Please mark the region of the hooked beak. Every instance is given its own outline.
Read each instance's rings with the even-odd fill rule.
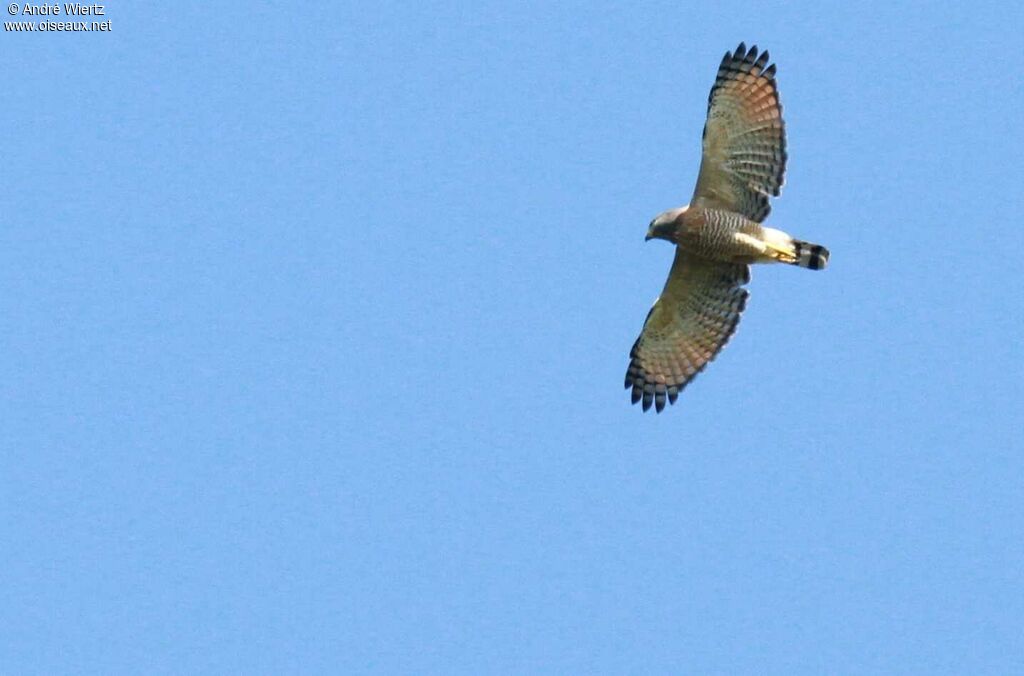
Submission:
[[[645,242],[649,241],[654,238],[654,236],[651,230],[648,230],[648,231],[645,237]]]

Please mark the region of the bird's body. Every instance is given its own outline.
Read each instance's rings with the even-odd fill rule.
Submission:
[[[780,262],[815,270],[825,268],[830,254],[825,247],[795,239],[781,230],[761,225],[771,210],[767,197],[780,194],[786,161],[784,125],[775,80],[775,65],[767,66],[768,54],[753,47],[748,51],[742,43],[733,53],[726,52],[710,95],[700,171],[691,204],[663,212],[651,222],[646,239],[664,239],[676,245],[676,256],[662,295],[657,299],[631,352],[625,383],[631,389],[633,403],[642,401],[644,411],[654,405],[659,413],[667,403],[674,403],[680,391],[714,358],[733,334],[746,303],[750,264]]]
[[[802,250],[816,246],[792,238],[783,231],[764,226],[737,213],[718,209],[696,209],[681,207],[669,211],[665,225],[660,231],[656,228],[652,237],[664,238],[681,247],[691,254],[708,260],[748,264],[782,262],[815,269],[822,267],[827,263],[827,257],[806,255],[801,257]]]

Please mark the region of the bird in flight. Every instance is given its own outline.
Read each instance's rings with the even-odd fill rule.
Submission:
[[[674,404],[680,391],[719,353],[735,331],[749,293],[742,287],[750,280],[750,263],[784,263],[814,270],[825,268],[830,252],[823,246],[799,240],[780,230],[760,225],[770,212],[769,197],[780,195],[787,160],[784,121],[775,77],[776,65],[768,65],[770,54],[741,43],[734,52],[725,52],[710,94],[703,136],[701,164],[691,204],[661,212],[650,224],[646,239],[661,238],[676,245],[675,257],[665,287],[648,314],[640,334],[632,348],[625,383],[634,404],[641,401],[644,412],[653,405],[659,414],[668,402]]]

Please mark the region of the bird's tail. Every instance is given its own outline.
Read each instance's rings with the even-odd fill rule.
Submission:
[[[772,260],[810,269],[817,270],[825,268],[829,259],[829,251],[823,246],[795,239],[783,231],[765,226],[762,230],[762,239],[767,257]]]
[[[793,265],[814,270],[824,269],[827,265],[830,254],[829,250],[824,246],[794,239],[792,243],[795,253],[795,260],[791,261],[786,261]]]

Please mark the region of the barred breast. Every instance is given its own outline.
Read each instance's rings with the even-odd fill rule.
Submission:
[[[760,252],[750,245],[738,240],[735,235],[739,233],[744,233],[757,239],[761,238],[762,228],[759,224],[746,218],[738,213],[714,209],[692,209],[686,214],[684,225],[678,239],[678,243],[694,254],[710,260],[730,262],[753,262]]]

